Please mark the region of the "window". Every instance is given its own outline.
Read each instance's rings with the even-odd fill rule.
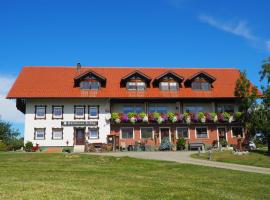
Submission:
[[[75,106],[74,109],[74,118],[77,119],[84,119],[85,117],[85,107],[83,106]]]
[[[55,119],[62,119],[63,117],[63,106],[52,106],[52,118]]]
[[[207,112],[206,111],[205,107],[197,105],[186,105],[184,108],[185,113],[186,112],[193,113],[203,112]]]
[[[128,114],[130,112],[140,113],[144,111],[143,106],[137,105],[127,105],[123,107],[123,112],[124,114]]]
[[[243,137],[243,128],[241,127],[232,127],[232,133],[233,137],[239,137],[237,136]]]
[[[182,127],[184,128],[177,128],[177,136],[178,140],[180,138],[189,138],[188,128],[186,127]]]
[[[44,140],[45,138],[45,128],[36,128],[34,134],[34,139],[37,140]]]
[[[98,106],[89,106],[88,110],[89,108],[88,112],[89,118],[98,118],[99,111],[98,110]]]
[[[89,139],[98,139],[99,138],[98,129],[89,129],[89,133],[88,131],[89,135]]]
[[[179,86],[180,85],[176,82],[160,82],[160,89],[164,91],[170,91],[168,90],[173,91],[174,91],[178,90]]]
[[[226,112],[233,113],[234,111],[234,105],[232,104],[221,104],[217,105],[217,112]]]
[[[52,139],[55,140],[62,140],[63,138],[63,129],[61,128],[53,128],[52,131]]]
[[[191,85],[193,90],[207,90],[205,91],[210,90],[211,86],[210,83],[206,82],[193,81]]]
[[[152,139],[153,137],[153,128],[145,127],[147,128],[141,128],[141,139]]]
[[[35,119],[45,119],[46,117],[46,106],[36,106],[35,109]]]
[[[150,114],[151,113],[155,112],[162,113],[167,113],[168,111],[168,107],[166,106],[150,106],[149,109]]]
[[[200,128],[196,128],[196,134],[197,138],[208,138],[207,129],[206,127],[202,127]]]
[[[129,128],[125,127],[126,128],[121,128],[121,139],[133,139],[133,128]]]
[[[136,90],[141,91],[145,90],[146,86],[145,87],[145,82],[127,82],[127,89],[130,90]]]
[[[93,90],[98,90],[100,86],[100,83],[97,81],[82,81],[80,84],[80,88],[86,90],[90,90],[88,89]]]

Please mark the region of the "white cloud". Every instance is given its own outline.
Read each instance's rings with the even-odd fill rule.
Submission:
[[[0,73],[0,113],[1,119],[7,121],[15,123],[24,123],[24,116],[21,112],[16,109],[16,102],[13,100],[9,100],[5,98],[7,93],[11,87],[15,79],[14,77],[2,75]]]
[[[243,38],[252,43],[256,46],[263,46],[263,48],[265,48],[270,51],[270,40],[267,41],[259,37],[254,35],[251,30],[246,21],[241,20],[236,22],[234,21],[233,23],[232,21],[226,22],[216,19],[211,16],[205,15],[199,15],[199,20],[211,26],[221,30],[238,36]]]

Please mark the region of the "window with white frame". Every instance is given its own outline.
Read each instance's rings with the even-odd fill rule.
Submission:
[[[44,140],[45,138],[45,128],[35,128],[34,135],[34,139],[37,140]]]
[[[77,119],[84,119],[85,117],[85,107],[83,106],[75,106],[74,109],[74,118]]]
[[[63,117],[63,106],[52,106],[52,118],[55,119],[62,119]]]
[[[180,138],[189,138],[188,127],[179,127],[181,128],[177,128],[177,136],[178,140]]]
[[[82,81],[80,84],[80,88],[83,90],[99,90],[100,86],[100,83],[97,81]]]
[[[89,129],[88,133],[89,135],[89,139],[98,139],[99,138],[99,134],[98,129]]]
[[[121,129],[121,139],[133,139],[133,134],[134,136],[133,129],[133,128],[128,127],[124,127],[122,128]]]
[[[141,129],[141,139],[152,139],[153,137],[153,128],[149,127],[144,127],[142,128]]]
[[[62,140],[63,138],[63,128],[53,128],[52,131],[52,139],[55,140]]]
[[[38,119],[45,119],[46,117],[46,106],[36,106],[35,109],[35,118]]]
[[[243,137],[243,127],[232,127],[232,133],[233,137],[240,137],[238,136]]]
[[[89,111],[88,109],[88,114],[89,118],[98,118],[99,112],[98,114],[99,110],[98,112],[98,106],[90,106],[88,107]]]
[[[197,127],[196,130],[196,137],[199,138],[208,138],[207,128],[205,127]]]
[[[174,91],[178,90],[179,86],[180,85],[176,82],[160,82],[160,89],[164,91]]]
[[[136,90],[141,91],[145,90],[146,87],[145,82],[139,81],[137,82],[127,82],[127,89],[130,90]]]

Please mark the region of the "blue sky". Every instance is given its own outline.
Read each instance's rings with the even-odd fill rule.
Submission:
[[[259,86],[259,78],[258,73],[263,59],[270,55],[270,31],[269,27],[270,11],[270,1],[232,0],[221,1],[207,0],[148,0],[141,1],[113,0],[23,0],[1,0],[0,6],[0,112],[2,119],[10,121],[23,132],[23,116],[15,110],[14,102],[4,100],[5,94],[23,66],[73,66],[80,61],[82,65],[95,66],[116,66],[179,67],[235,67],[247,71],[249,79]]]

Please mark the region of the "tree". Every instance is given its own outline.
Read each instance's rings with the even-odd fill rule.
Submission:
[[[260,80],[262,85],[263,96],[261,105],[255,110],[253,119],[257,129],[261,131],[263,135],[267,138],[268,148],[268,153],[270,156],[270,57],[263,61],[263,63],[260,73],[259,71],[260,76]]]
[[[7,122],[0,120],[0,141],[7,146],[7,150],[16,150],[22,146],[21,140],[20,142],[18,138],[17,138],[19,135],[20,134],[18,130],[13,129],[11,124],[8,122]]]
[[[253,86],[247,78],[246,76],[246,72],[244,71],[239,73],[241,74],[240,75],[236,83],[235,90],[234,92],[236,97],[239,97],[240,102],[239,107],[240,111],[244,112],[243,113],[243,123],[245,130],[248,134],[249,135],[255,134],[255,129],[254,124],[251,118],[251,112],[252,108],[256,107],[257,101],[258,95],[257,97],[258,91],[257,87]]]

